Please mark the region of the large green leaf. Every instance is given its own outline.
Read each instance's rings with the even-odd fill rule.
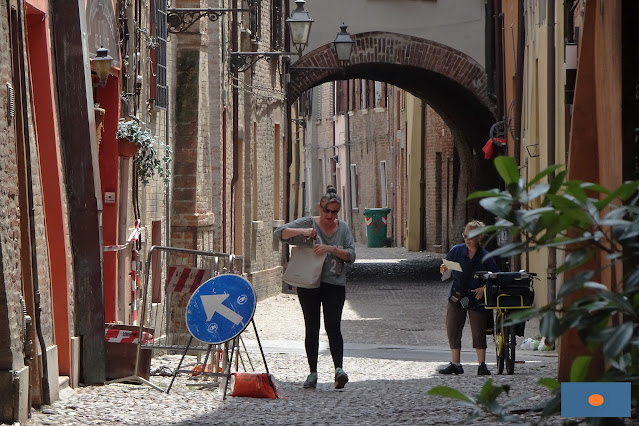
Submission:
[[[468,196],[467,196],[466,200],[470,200],[480,198],[484,198],[500,196],[502,195],[500,190],[498,189],[491,189],[493,190],[485,191],[478,191],[474,192]]]
[[[630,302],[627,297],[622,294],[617,293],[609,291],[601,292],[599,294],[602,299],[607,300],[611,304],[611,308],[615,308],[625,313],[633,313],[634,308]]]
[[[562,166],[558,164],[556,164],[548,167],[540,172],[530,180],[528,184],[526,185],[526,189],[530,188],[531,187],[542,179]]]
[[[600,207],[600,210],[607,206],[614,200],[618,198],[625,201],[626,200],[636,193],[637,189],[639,186],[639,180],[633,180],[635,181],[630,181],[623,184],[611,193],[605,198],[597,202]]]
[[[492,197],[490,198],[484,198],[480,200],[480,205],[485,209],[489,211],[495,215],[501,217],[506,217],[512,210],[512,204],[510,200],[499,197]]]
[[[590,259],[594,255],[594,251],[590,249],[583,248],[570,252],[566,257],[565,262],[563,266],[559,268],[558,273],[561,273],[567,270],[575,268],[583,264]]]
[[[625,350],[628,343],[632,337],[635,324],[627,322],[613,328],[614,331],[612,335],[603,345],[603,353],[609,358],[613,358],[619,355]]]
[[[560,188],[562,188],[567,173],[565,170],[561,172],[557,174],[557,175],[553,180],[548,191],[548,194],[557,194]],[[546,198],[543,203],[542,205],[546,205],[550,202],[548,198]]]
[[[445,386],[437,386],[430,389],[426,394],[431,395],[456,399],[467,402],[467,403],[476,404],[476,401],[471,397],[453,388]]]
[[[629,292],[639,291],[639,269],[636,269],[625,279],[624,284],[624,291]]]
[[[547,338],[545,339],[550,342],[554,342],[559,335],[560,324],[559,320],[554,312],[546,312],[542,318],[540,325],[540,331],[543,336]]]
[[[581,382],[585,381],[590,363],[592,358],[591,356],[583,355],[575,358],[571,366],[570,375],[570,382]]]
[[[537,383],[545,387],[551,391],[553,391],[559,388],[560,388],[561,384],[558,380],[554,378],[550,378],[546,377],[547,378],[543,378],[539,379]]]
[[[547,184],[538,184],[533,187],[528,191],[522,192],[520,196],[520,202],[527,204],[533,200],[547,193],[550,186]]]
[[[510,387],[508,384],[497,386],[493,385],[492,379],[488,379],[482,387],[478,396],[478,402],[485,405],[489,406],[495,402],[497,398],[500,394],[505,392],[507,394],[509,393]]]
[[[494,163],[497,170],[507,186],[509,185],[518,183],[520,177],[519,173],[519,169],[514,158],[506,156],[500,156],[495,159]]]

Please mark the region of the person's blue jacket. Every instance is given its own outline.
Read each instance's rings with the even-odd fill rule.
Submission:
[[[482,271],[499,272],[499,268],[496,263],[494,258],[490,258],[485,261],[481,261],[488,252],[481,246],[479,246],[473,258],[469,258],[467,245],[463,243],[453,246],[447,255],[445,259],[460,263],[462,272],[456,271],[452,271],[453,283],[449,291],[448,298],[452,295],[454,289],[460,290],[462,296],[467,296],[470,302],[469,309],[483,309],[484,299],[477,300],[474,293],[470,290],[483,286],[484,282],[482,278],[475,278],[475,272]]]

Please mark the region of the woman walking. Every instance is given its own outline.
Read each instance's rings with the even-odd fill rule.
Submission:
[[[327,254],[322,271],[320,288],[296,288],[305,323],[305,346],[310,373],[303,384],[303,388],[316,388],[318,379],[317,371],[319,344],[320,320],[320,308],[323,309],[325,331],[328,336],[329,344],[335,370],[335,389],[341,389],[348,381],[348,376],[343,369],[343,340],[341,330],[342,313],[345,301],[345,292],[346,272],[344,266],[345,262],[352,263],[355,259],[354,239],[347,224],[336,218],[342,203],[334,187],[328,186],[326,194],[319,200],[319,216],[310,216],[301,218],[277,228],[274,232],[275,237],[290,244],[301,244],[303,240],[319,238],[320,243],[314,245],[314,251],[316,255]]]

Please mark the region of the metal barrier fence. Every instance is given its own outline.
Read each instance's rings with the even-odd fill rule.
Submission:
[[[151,338],[137,339],[137,352],[133,375],[113,380],[109,383],[122,382],[140,382],[161,391],[165,390],[141,376],[141,354],[143,349],[179,354],[195,353],[199,356],[204,352],[208,360],[210,354],[215,354],[212,358],[214,371],[218,372],[219,360],[223,360],[224,375],[230,375],[230,354],[237,350],[238,343],[218,345],[210,345],[192,337],[186,325],[185,313],[186,307],[193,292],[208,279],[221,274],[232,273],[243,275],[243,257],[225,253],[160,246],[152,246],[148,252],[142,290],[142,301],[139,318],[139,337],[150,330]],[[165,281],[161,279],[162,275],[166,276]],[[221,350],[225,355],[218,356]],[[219,376],[223,374],[211,374]]]

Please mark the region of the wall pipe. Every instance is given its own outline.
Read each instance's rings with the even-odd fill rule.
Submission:
[[[425,237],[426,217],[426,193],[425,195],[426,187],[426,168],[425,166],[426,158],[426,105],[425,100],[421,100],[421,137],[420,144],[421,142],[420,159],[420,213],[419,244],[420,252],[426,249]]]
[[[514,155],[517,165],[520,166],[521,148],[521,126],[523,106],[523,76],[524,60],[525,38],[524,7],[524,0],[518,0],[518,17],[516,62],[515,106],[514,129]]]
[[[555,164],[555,151],[556,147],[555,132],[556,123],[555,116],[555,87],[556,79],[555,70],[556,60],[555,56],[556,52],[555,43],[555,1],[548,2],[547,27],[547,76],[547,137],[548,165],[549,167]],[[548,249],[547,279],[547,291],[548,303],[556,299],[556,281],[557,255],[556,248],[553,247]],[[548,175],[548,184],[552,183],[554,176],[554,171]]]
[[[233,155],[233,165],[231,183],[230,182],[231,190],[231,240],[233,247],[235,240],[235,216],[234,212],[235,202],[235,186],[239,179],[239,126],[238,111],[239,93],[238,84],[232,84],[232,133]],[[232,0],[233,7],[231,26],[231,39],[232,51],[238,51],[238,33],[237,28],[238,24],[237,15],[238,0]],[[236,69],[232,74],[232,80],[238,81],[238,72]],[[229,251],[234,252],[234,248]]]

